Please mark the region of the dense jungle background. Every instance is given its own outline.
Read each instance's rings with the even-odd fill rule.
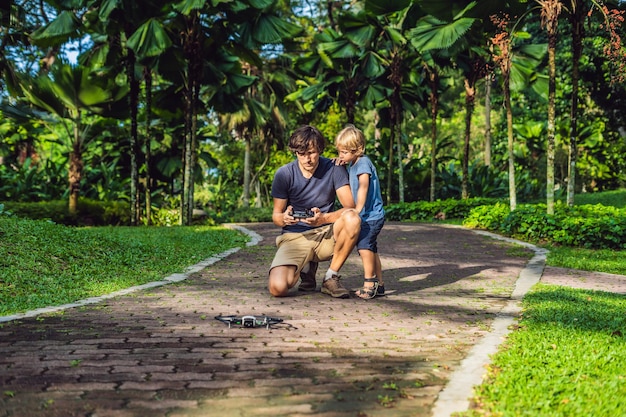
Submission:
[[[302,123],[314,124],[324,132],[329,144],[324,156],[334,157],[333,137],[347,123],[356,123],[368,136],[367,153],[378,168],[387,205],[451,199],[491,198],[503,200],[513,211],[520,202],[543,202],[551,212],[555,200],[573,206],[576,195],[623,188],[626,183],[626,56],[623,43],[624,1],[482,1],[368,0],[355,2],[259,0],[205,1],[24,0],[4,2],[0,8],[0,114],[0,201],[9,209],[40,218],[62,217],[66,224],[189,224],[197,217],[213,222],[266,219],[271,210],[270,186],[275,169],[294,158],[285,146],[291,132]]]

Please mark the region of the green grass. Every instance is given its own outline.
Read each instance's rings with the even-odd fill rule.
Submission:
[[[611,250],[607,249],[599,250],[578,248],[549,246],[545,248],[550,251],[547,256],[546,264],[550,266],[609,273],[615,274],[626,275],[626,251]]]
[[[607,206],[612,206],[620,208],[626,207],[626,189],[619,189],[621,190],[616,190],[593,193],[584,193],[575,195],[574,201],[575,205],[596,204],[601,204]]]
[[[545,247],[550,251],[547,257],[546,264],[550,266],[561,267],[566,268],[626,275],[626,251],[584,249],[579,248],[552,246]],[[601,204],[605,206],[613,206],[619,208],[626,208],[626,189],[615,190],[595,193],[585,193],[575,195],[575,205],[584,205],[588,204],[592,205]]]
[[[460,417],[493,417],[524,416],[561,417],[582,416],[609,417],[626,415],[626,370],[626,295],[538,284],[523,299],[524,311],[518,326],[492,358],[485,381],[476,388],[471,410],[454,414]],[[550,246],[546,264],[552,266],[626,275],[626,251],[596,250]],[[602,193],[583,194],[576,197],[576,204],[600,204],[621,207],[626,206],[626,189]]]
[[[97,296],[133,286],[161,279],[173,273],[182,272],[188,267],[230,248],[244,245],[248,238],[236,231],[221,227],[202,226],[159,228],[135,227],[71,228],[44,221],[27,220],[0,215],[0,315],[6,315],[42,307],[67,303],[89,297]]]
[[[557,286],[537,284],[523,300],[524,313],[517,330],[511,333],[499,352],[492,357],[485,382],[475,390],[474,410],[456,414],[467,417],[486,416],[527,416],[560,417],[582,416],[609,417],[626,415],[626,351],[626,296],[598,291],[578,290]]]

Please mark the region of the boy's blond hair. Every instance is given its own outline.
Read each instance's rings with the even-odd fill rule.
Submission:
[[[363,156],[365,149],[365,139],[364,135],[362,131],[351,124],[347,124],[336,136],[335,144],[337,148],[342,148],[348,150],[352,152],[357,156]]]

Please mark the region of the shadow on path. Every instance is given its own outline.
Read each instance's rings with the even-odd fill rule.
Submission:
[[[462,229],[435,225],[388,223],[378,240],[388,295],[367,301],[354,298],[338,301],[320,293],[294,293],[292,297],[275,299],[266,292],[267,270],[273,255],[277,228],[266,223],[244,225],[264,239],[200,270],[180,283],[145,290],[57,313],[5,323],[0,328],[0,416],[119,416],[150,417],[169,416],[352,416],[359,415],[428,416],[448,379],[475,344],[487,336],[494,318],[508,303],[516,281],[528,258],[515,255],[511,245]],[[283,318],[285,323],[269,328],[229,328],[212,317],[219,315],[264,314]],[[362,285],[362,266],[355,252],[341,271],[347,287],[356,288]],[[320,265],[320,278],[326,265]]]

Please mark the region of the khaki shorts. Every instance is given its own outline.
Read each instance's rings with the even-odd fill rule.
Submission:
[[[311,261],[319,262],[332,259],[335,243],[332,224],[328,224],[302,233],[286,233],[282,234],[276,238],[277,251],[271,265],[270,270],[275,267],[289,265],[296,266],[296,277],[304,266]]]

